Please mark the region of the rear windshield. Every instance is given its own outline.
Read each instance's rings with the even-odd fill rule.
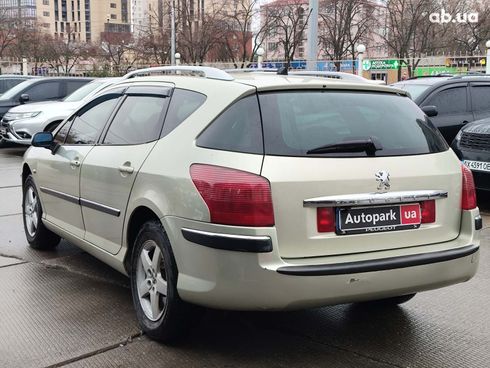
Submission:
[[[339,91],[289,91],[285,92],[264,93],[259,96],[263,121],[265,154],[290,156],[363,157],[369,156],[367,152],[333,152],[314,154],[307,152],[328,145],[342,144],[343,142],[372,140],[382,147],[373,156],[390,156],[424,154],[445,151],[448,147],[441,135],[420,109],[409,98],[387,93]]]

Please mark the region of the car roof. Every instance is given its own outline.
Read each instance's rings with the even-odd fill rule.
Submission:
[[[394,83],[393,85],[402,84],[409,84],[432,85],[441,85],[462,82],[490,82],[490,75],[478,75],[470,74],[468,75],[462,75],[425,77],[419,77],[405,80]]]
[[[2,74],[4,75],[0,75],[0,79],[27,79],[25,80],[30,79],[41,78],[38,76],[21,75],[11,74]]]
[[[313,76],[295,75],[279,75],[271,73],[250,73],[233,73],[231,79],[225,80],[195,76],[179,75],[172,74],[166,75],[148,76],[126,79],[114,85],[132,84],[136,82],[155,83],[166,83],[174,86],[178,88],[193,90],[206,94],[213,93],[225,93],[224,91],[228,89],[246,90],[246,89],[263,91],[280,90],[323,89],[337,89],[350,90],[387,92],[406,96],[408,93],[403,90],[387,86],[370,84],[350,80],[334,79]]]

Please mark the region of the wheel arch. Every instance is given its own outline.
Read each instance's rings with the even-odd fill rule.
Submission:
[[[32,172],[28,164],[26,163],[23,164],[22,173],[22,186],[24,186],[25,180],[26,180],[28,176],[32,174]]]
[[[149,221],[160,221],[159,216],[152,209],[145,205],[140,205],[132,211],[127,224],[126,239],[126,252],[124,258],[124,267],[129,274],[130,268],[133,245],[137,235],[143,224]]]

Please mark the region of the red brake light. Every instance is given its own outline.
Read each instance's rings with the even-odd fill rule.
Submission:
[[[476,193],[473,176],[471,171],[466,166],[462,164],[462,195],[461,208],[464,210],[469,210],[473,209],[477,207]]]
[[[223,167],[200,164],[193,164],[190,169],[190,172],[192,180],[205,202],[209,210],[211,218],[211,222],[220,224],[246,226],[274,226],[274,218],[270,185],[269,181],[265,177],[242,171]]]
[[[322,233],[329,232],[334,232],[335,230],[335,212],[333,208],[317,208],[317,228],[318,232]]]
[[[420,203],[421,217],[421,223],[431,223],[435,222],[436,218],[436,211],[435,200],[427,200],[429,201],[424,201]]]

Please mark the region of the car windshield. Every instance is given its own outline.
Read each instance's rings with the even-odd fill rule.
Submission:
[[[0,100],[9,100],[13,97],[15,96],[25,88],[34,82],[33,80],[29,80],[25,81],[22,81],[24,82],[18,84],[4,93],[5,94],[1,95]]]
[[[309,157],[316,155],[333,157],[399,156],[440,152],[449,149],[441,135],[416,104],[410,98],[389,93],[354,92],[340,91],[292,91],[288,92],[270,92],[259,95],[261,109],[263,120],[265,154],[286,156]]]
[[[64,100],[66,102],[76,102],[80,101],[86,97],[105,83],[104,81],[94,81],[92,82],[87,84],[76,90],[71,94],[67,96]]]
[[[395,87],[400,88],[410,93],[412,99],[414,100],[423,93],[426,89],[430,87],[430,85],[417,84],[405,83],[399,83],[392,85]]]

